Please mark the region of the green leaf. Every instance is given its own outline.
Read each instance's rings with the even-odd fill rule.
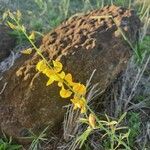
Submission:
[[[8,21],[7,22],[8,26],[12,29],[14,30],[18,27],[17,26]]]
[[[124,119],[127,113],[126,111],[120,118],[118,121],[118,124]]]

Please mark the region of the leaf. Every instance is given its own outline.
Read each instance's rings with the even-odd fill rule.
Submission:
[[[118,124],[117,123],[117,121],[110,121],[112,122],[108,122],[107,125],[110,126]]]
[[[81,148],[89,136],[93,130],[92,128],[88,128],[77,138],[76,142],[78,143],[79,141],[79,148]]]
[[[4,21],[8,16],[8,12],[4,12],[2,18]]]
[[[33,30],[31,34],[29,37],[30,40],[35,40],[35,32]]]
[[[20,20],[22,15],[20,11],[18,10],[17,9],[16,16],[17,14],[17,19]]]
[[[8,21],[7,22],[8,26],[12,29],[14,30],[18,27],[17,26]]]
[[[21,28],[22,31],[25,32],[26,32],[26,29],[24,25],[22,25]]]
[[[127,113],[126,111],[120,118],[121,119],[119,119],[117,124],[119,124],[125,117]]]
[[[84,118],[80,118],[79,120],[80,122],[88,124],[88,120]]]
[[[13,20],[15,19],[14,14],[9,11],[8,12],[9,17]]]
[[[107,121],[110,122],[110,120],[108,116],[106,115],[108,114],[105,114]]]
[[[130,134],[130,129],[128,132],[124,134],[121,138],[124,139],[124,138],[128,138]]]

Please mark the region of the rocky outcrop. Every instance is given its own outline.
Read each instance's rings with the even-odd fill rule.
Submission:
[[[4,25],[0,25],[0,62],[9,55],[11,50],[13,49],[16,44],[16,42],[15,38],[10,35],[11,34],[11,30],[6,26]]]
[[[125,68],[131,54],[131,50],[127,43],[125,42],[120,33],[117,26],[121,27],[129,38],[133,41],[136,40],[136,36],[139,28],[140,28],[140,21],[133,11],[124,8],[113,6],[108,6],[101,9],[95,10],[85,15],[79,16],[73,16],[51,32],[46,35],[43,39],[43,42],[40,47],[44,56],[49,60],[58,58],[63,64],[65,72],[70,72],[73,76],[75,81],[81,82],[85,84],[87,79],[88,79],[95,68],[96,72],[93,78],[93,84],[99,82],[99,87],[103,92],[117,77]],[[36,131],[43,128],[48,125],[50,125],[50,129],[53,127],[60,126],[65,112],[63,106],[67,104],[70,101],[62,99],[59,95],[59,87],[54,84],[48,87],[45,86],[47,79],[46,77],[35,70],[35,65],[41,59],[36,53],[28,56],[21,56],[15,63],[11,69],[3,74],[3,80],[0,81],[0,88],[5,90],[0,95],[0,125],[2,130],[8,134],[16,138],[21,136],[25,136],[27,129],[31,128]],[[99,19],[93,19],[92,16],[104,16]],[[110,18],[105,16],[111,15],[114,19],[116,23]],[[4,85],[6,85],[4,89]]]

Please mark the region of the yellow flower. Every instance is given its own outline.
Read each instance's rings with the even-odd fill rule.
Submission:
[[[77,83],[73,85],[73,91],[77,93],[78,94],[82,95],[86,94],[86,88],[83,84]]]
[[[60,96],[63,98],[67,98],[71,96],[72,92],[69,90],[64,89],[63,85],[60,91]]]
[[[91,112],[88,119],[89,119],[89,125],[93,128],[97,127],[96,126],[96,121],[95,117]]]
[[[56,74],[53,74],[53,76],[52,74],[50,78],[54,80],[55,81],[60,81],[60,77]]]
[[[44,74],[48,77],[50,78],[53,74],[54,76],[54,72],[51,68],[50,70],[48,67],[46,68],[41,72]]]
[[[63,83],[62,82],[58,82],[58,86],[61,87],[63,86]]]
[[[53,60],[54,69],[56,73],[60,72],[61,71],[63,66],[62,65],[59,61],[55,61]]]
[[[85,113],[86,111],[86,107],[82,107],[81,109],[81,113]]]
[[[49,78],[49,79],[46,85],[47,85],[47,86],[51,84],[55,81],[58,81],[58,86],[62,87],[63,86],[63,79],[65,75],[65,73],[63,71],[59,74],[54,73],[54,71],[52,71],[49,69],[45,69],[45,73]],[[62,85],[60,85],[61,83]],[[46,72],[46,70],[47,70],[47,71]]]
[[[50,76],[50,79],[51,77],[54,81],[63,82],[63,78],[65,77],[65,73],[63,71],[60,73],[55,73]]]
[[[44,60],[42,60],[38,62],[36,66],[36,69],[41,72],[42,72],[46,69],[48,68]]]
[[[47,86],[51,85],[54,81],[53,79],[49,78],[49,79],[46,85]]]
[[[86,111],[86,102],[85,98],[82,97],[82,98],[76,96],[72,99],[71,100],[72,104],[73,102],[74,108],[75,109],[79,108],[81,111],[81,113],[85,113]]]
[[[58,86],[61,87],[63,86],[63,80],[65,77],[65,72],[62,71],[60,74],[58,74],[60,78],[58,82]]]
[[[74,82],[72,80],[72,76],[69,72],[65,77],[65,79],[64,77],[65,81],[67,81],[70,86],[73,86],[74,84]]]
[[[57,75],[62,79],[66,78],[65,77],[65,72],[63,71]]]

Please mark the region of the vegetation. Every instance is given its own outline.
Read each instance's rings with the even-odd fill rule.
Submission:
[[[12,138],[11,137],[8,139],[5,134],[3,134],[3,138],[0,139],[0,150],[21,150],[22,148],[22,146],[17,144],[13,144],[12,142]]]
[[[26,1],[24,6],[22,6],[20,1],[14,0],[10,0],[6,2],[2,2],[1,13],[3,14],[1,20],[14,30],[12,34],[18,37],[18,43],[28,42],[33,48],[26,49],[21,53],[30,54],[33,49],[36,50],[37,54],[41,56],[41,61],[38,62],[36,66],[37,71],[43,73],[48,79],[46,86],[50,86],[53,82],[57,82],[60,89],[60,96],[63,98],[67,98],[74,97],[70,100],[74,106],[69,106],[67,114],[74,113],[72,114],[78,113],[78,123],[75,125],[78,126],[75,137],[71,141],[67,149],[74,150],[78,148],[86,149],[90,149],[95,142],[95,147],[99,147],[99,149],[112,149],[110,150],[124,149],[129,150],[134,149],[149,149],[146,136],[141,146],[136,146],[138,138],[143,136],[142,130],[140,130],[141,126],[144,125],[141,120],[140,115],[143,115],[145,112],[142,106],[149,107],[150,103],[145,103],[145,101],[148,96],[144,92],[140,95],[135,93],[142,78],[144,73],[150,74],[146,69],[148,65],[150,57],[149,56],[149,42],[150,38],[146,31],[150,21],[149,14],[150,8],[146,0],[142,3],[136,3],[136,1],[132,2],[132,0],[112,0],[108,1],[90,0],[60,0],[62,2],[50,0],[45,1],[41,0]],[[64,72],[62,64],[58,60],[54,60],[51,62],[44,57],[34,42],[38,36],[42,36],[45,31],[52,29],[62,22],[64,19],[77,12],[86,12],[86,11],[105,6],[107,4],[115,4],[131,8],[133,4],[139,13],[140,18],[145,22],[141,32],[139,41],[136,45],[132,45],[122,32],[122,35],[125,40],[131,47],[135,53],[134,57],[129,67],[138,68],[138,73],[135,79],[133,79],[133,84],[122,85],[122,89],[127,89],[131,92],[127,97],[126,103],[121,100],[121,105],[115,105],[116,115],[111,115],[109,116],[105,114],[96,114],[89,103],[87,96],[87,89],[90,89],[89,85],[84,85],[73,81],[71,74]],[[32,143],[29,148],[33,150],[42,149],[42,142],[48,140],[46,137],[46,132],[47,128],[45,128],[42,133],[38,136],[33,133],[29,139],[31,139]],[[22,148],[22,146],[12,144],[12,140],[4,140],[3,137],[0,141],[0,150],[7,150],[11,149],[18,150]],[[95,135],[98,139],[99,145],[94,141]],[[66,117],[66,124],[71,120],[70,117]],[[127,73],[125,79],[131,75]],[[39,15],[43,19],[37,19]],[[66,125],[64,129],[66,133],[67,131]],[[138,96],[143,96],[139,100]],[[8,9],[15,11],[16,12],[9,11]],[[106,112],[107,114],[111,114],[111,112]],[[147,127],[142,129],[146,131]],[[147,136],[150,136],[147,130]],[[14,5],[18,2],[18,6]],[[103,115],[103,119],[101,119],[101,115]],[[149,121],[146,121],[147,126]],[[124,96],[126,93],[122,93]],[[81,111],[74,111],[79,110]]]

